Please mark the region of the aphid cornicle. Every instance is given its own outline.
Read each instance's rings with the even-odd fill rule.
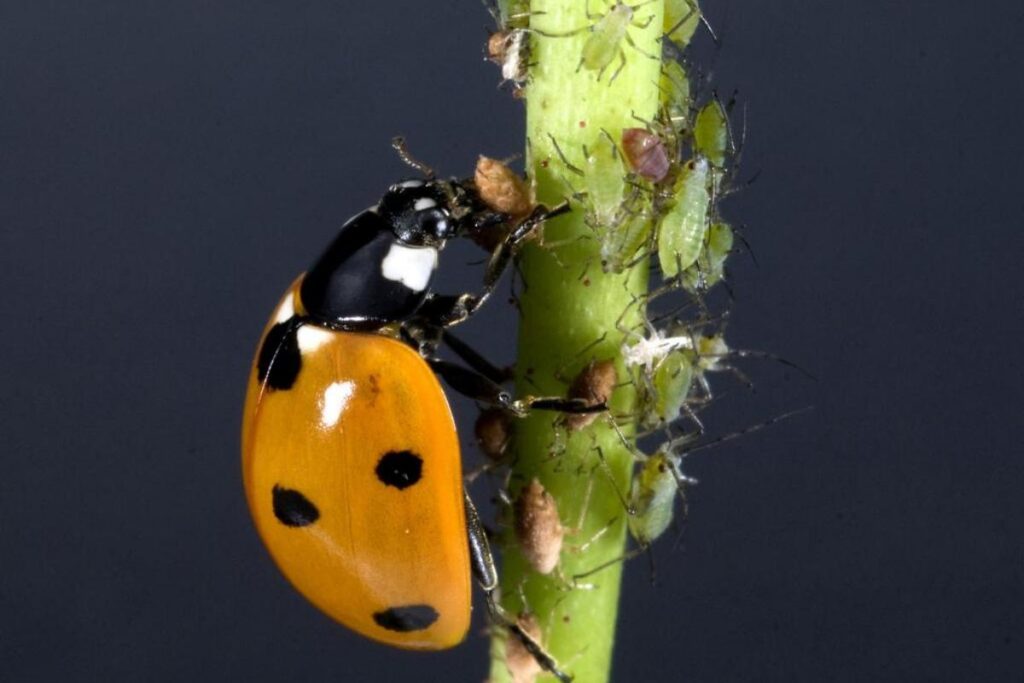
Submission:
[[[249,378],[242,433],[243,478],[247,499],[258,531],[279,568],[300,593],[332,618],[370,638],[406,649],[440,649],[462,641],[470,624],[471,573],[485,590],[491,614],[503,618],[491,595],[497,581],[485,534],[463,486],[457,431],[438,375],[451,386],[483,402],[521,414],[530,407],[572,411],[579,402],[538,399],[514,400],[480,369],[481,359],[464,355],[461,344],[448,344],[475,370],[432,357],[435,345],[448,337],[446,328],[466,318],[487,298],[520,242],[552,213],[541,207],[511,227],[508,237],[492,253],[481,292],[444,297],[429,287],[445,242],[509,219],[483,206],[468,183],[430,178],[393,184],[378,204],[348,220],[320,258],[295,282],[277,306],[263,334]],[[510,621],[504,622],[546,668],[565,680],[552,661]]]

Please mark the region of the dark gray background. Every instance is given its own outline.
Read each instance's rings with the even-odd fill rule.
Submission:
[[[269,563],[249,522],[239,482],[238,433],[245,378],[256,338],[280,291],[309,263],[342,220],[368,204],[404,170],[387,148],[392,134],[407,134],[416,153],[451,174],[467,174],[479,151],[502,157],[522,148],[521,107],[495,88],[496,71],[480,59],[488,15],[477,2],[66,1],[0,2],[0,280],[3,284],[0,373],[0,679],[7,681],[167,680],[330,681],[483,680],[487,647],[479,636],[449,653],[411,654],[374,645],[329,622],[289,589]],[[817,410],[690,460],[700,481],[680,548],[657,550],[659,586],[651,589],[643,560],[629,567],[616,667],[620,681],[1020,680],[1024,672],[1024,610],[1021,428],[1022,226],[1021,42],[1023,10],[1014,2],[849,3],[707,2],[725,46],[704,52],[722,92],[738,88],[749,109],[745,167],[761,179],[727,205],[726,215],[745,224],[760,265],[735,257],[732,342],[797,359],[821,378],[812,384],[770,363],[747,363],[759,392],[729,391],[709,428],[722,434],[812,402]],[[470,328],[470,337],[503,360],[513,356],[514,321],[509,308],[497,304]]]

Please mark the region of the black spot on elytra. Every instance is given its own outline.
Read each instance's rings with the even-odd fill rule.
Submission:
[[[301,356],[297,339],[297,331],[300,326],[296,317],[282,323],[275,324],[268,332],[260,349],[257,362],[258,376],[260,382],[265,382],[271,390],[286,390],[292,388],[301,368]]]
[[[422,459],[414,453],[408,450],[389,451],[380,458],[375,470],[378,479],[386,485],[393,486],[398,489],[402,490],[413,485],[419,481],[422,475]]]
[[[275,485],[272,490],[272,503],[275,516],[285,525],[291,527],[303,527],[315,523],[321,514],[315,505],[299,491],[290,489]]]
[[[380,626],[385,629],[402,633],[422,630],[428,628],[438,619],[439,615],[436,610],[429,605],[421,604],[394,607],[373,614],[374,621]]]

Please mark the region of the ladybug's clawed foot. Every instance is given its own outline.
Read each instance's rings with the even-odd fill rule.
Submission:
[[[538,397],[529,396],[516,400],[510,400],[509,404],[503,406],[521,418],[526,415],[532,410],[545,410],[571,414],[592,414],[604,412],[608,410],[607,404],[603,402],[596,404],[586,399],[551,397]]]

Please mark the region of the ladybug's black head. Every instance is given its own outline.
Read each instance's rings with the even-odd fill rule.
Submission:
[[[428,180],[410,180],[392,185],[380,201],[377,211],[381,217],[391,225],[395,235],[402,243],[412,246],[426,246],[441,248],[448,239],[456,236],[457,216],[460,212],[459,207],[455,205],[458,201],[452,190],[452,184],[446,181]]]

